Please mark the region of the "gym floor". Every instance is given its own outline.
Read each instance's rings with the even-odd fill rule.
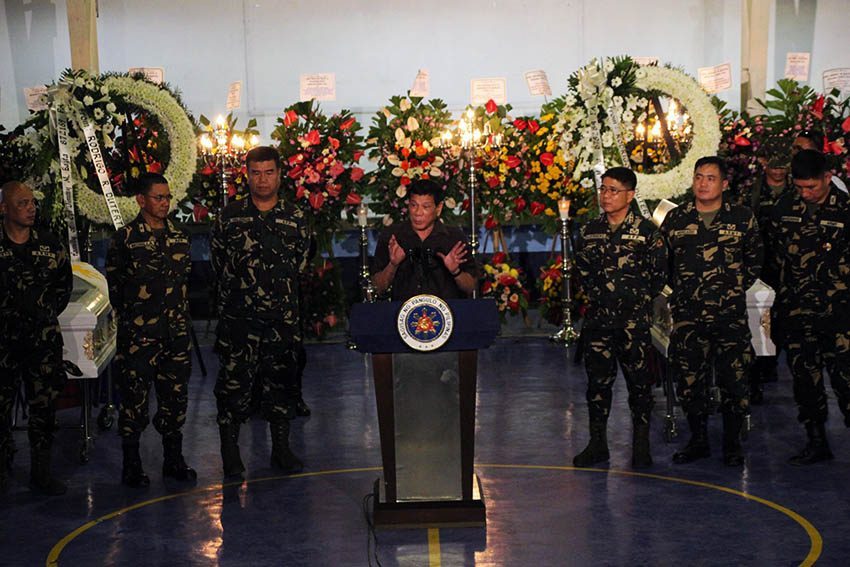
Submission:
[[[502,338],[479,356],[475,471],[481,479],[487,510],[487,528],[381,530],[371,533],[364,512],[373,483],[380,474],[380,450],[370,358],[339,344],[309,344],[303,394],[314,413],[293,423],[292,448],[305,461],[305,473],[284,477],[269,467],[269,428],[257,419],[243,427],[240,444],[248,471],[243,480],[223,484],[213,392],[217,362],[209,346],[200,348],[209,373],[203,377],[196,363],[190,385],[190,410],[184,431],[186,461],[199,472],[196,485],[162,480],[160,437],[150,426],[142,438],[142,456],[152,483],[146,490],[121,486],[121,448],[115,429],[98,433],[87,464],[79,464],[80,431],[60,430],[54,453],[54,471],[70,485],[65,497],[37,497],[28,490],[29,459],[26,433],[16,432],[17,452],[9,488],[0,497],[0,565],[229,565],[423,565],[790,565],[799,564],[846,565],[850,556],[850,437],[831,398],[828,434],[836,460],[798,469],[785,461],[805,445],[805,430],[796,422],[788,368],[781,361],[779,381],[765,385],[765,404],[752,409],[752,428],[745,443],[747,461],[744,469],[725,468],[720,460],[720,416],[710,420],[713,457],[685,465],[672,465],[671,454],[687,441],[686,422],[679,413],[680,436],[669,444],[664,441],[664,394],[657,388],[652,434],[654,467],[638,472],[631,470],[631,429],[623,380],[617,381],[609,430],[610,464],[602,469],[572,468],[572,457],[585,446],[588,437],[584,369],[574,364],[571,353],[541,338]],[[62,425],[76,425],[80,409],[72,407],[59,413]]]

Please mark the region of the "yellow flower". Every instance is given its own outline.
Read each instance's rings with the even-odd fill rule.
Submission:
[[[548,113],[546,114],[541,116],[540,119],[541,122],[546,122],[550,120],[554,117],[554,114],[552,113]]]
[[[493,274],[494,272],[494,270],[492,266],[488,264],[485,264],[484,267],[485,271],[489,274]]]
[[[548,207],[547,207],[544,212],[547,216],[551,216],[554,217],[556,213],[555,214],[554,210]]]
[[[538,130],[537,135],[541,137],[546,134],[549,130],[548,127],[542,127]]]
[[[518,278],[519,275],[517,270],[515,269],[510,269],[510,275],[516,278]]]

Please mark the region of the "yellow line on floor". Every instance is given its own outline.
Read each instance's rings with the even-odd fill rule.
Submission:
[[[428,528],[428,545],[429,567],[441,567],[441,553],[440,546],[439,529],[435,528]]]

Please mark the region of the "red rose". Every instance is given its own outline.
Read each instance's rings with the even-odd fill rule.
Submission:
[[[541,203],[536,201],[532,201],[530,207],[530,211],[532,215],[538,215],[546,209],[545,205]]]
[[[325,198],[322,193],[317,191],[318,192],[311,192],[308,198],[310,204],[313,208],[317,210],[321,207],[324,202]]]
[[[506,160],[506,163],[509,168],[514,168],[518,167],[521,163],[521,162],[520,158],[514,155],[509,155]]]
[[[736,135],[734,139],[734,144],[737,146],[750,146],[751,144],[750,140],[741,135]]]
[[[363,178],[364,174],[365,173],[363,169],[355,166],[351,168],[350,173],[351,180],[356,182]]]
[[[290,126],[297,121],[299,117],[296,112],[292,110],[288,110],[284,116],[284,123],[286,127]]]
[[[401,185],[406,186],[410,184],[411,183],[411,179],[410,178],[406,176],[402,176],[400,180]]]
[[[491,99],[490,98],[485,105],[485,109],[488,114],[492,114],[496,112],[498,108],[497,104]]]
[[[162,171],[162,167],[161,163],[157,162],[154,162],[147,165],[147,171],[153,173],[161,173]]]
[[[494,175],[486,178],[486,181],[490,188],[494,188],[498,186],[500,183],[499,177]]]
[[[208,216],[208,208],[200,204],[196,203],[193,208],[193,215],[195,222],[199,222],[203,219]]]
[[[340,141],[328,135],[328,139],[330,143],[334,150],[338,149],[340,145]]]
[[[517,119],[512,122],[516,129],[521,131],[523,130],[528,126],[528,122],[524,120],[520,119]]]
[[[407,158],[410,154],[410,149],[405,147],[406,148],[402,148],[401,153],[404,158]]]
[[[482,295],[486,295],[487,294],[491,291],[492,287],[492,285],[490,281],[484,281],[482,285],[481,290]]]
[[[320,135],[318,131],[314,129],[309,132],[305,138],[308,143],[312,145],[318,144],[320,141]]]
[[[505,262],[506,260],[506,253],[501,251],[500,251],[493,254],[491,261],[492,264],[501,264]]]
[[[538,131],[540,127],[538,122],[537,121],[532,119],[533,120],[529,120],[527,125],[529,130],[532,134],[537,132]]]
[[[357,194],[353,192],[346,197],[346,204],[351,205],[358,205],[362,201],[362,197]]]
[[[506,287],[514,286],[517,282],[517,279],[509,274],[503,272],[498,279],[498,283]]]
[[[355,122],[355,118],[353,117],[340,124],[340,129],[342,130],[346,130],[352,126]]]
[[[402,161],[401,161],[399,166],[403,171],[407,171],[408,170],[410,166],[410,162],[406,160]]]
[[[486,219],[484,225],[486,230],[491,230],[497,226],[498,226],[498,222],[494,219],[493,215],[489,215]]]
[[[517,197],[514,201],[515,208],[515,212],[520,213],[526,208],[527,204],[526,200],[522,197]]]
[[[540,162],[547,167],[550,166],[554,163],[554,156],[551,152],[547,152],[540,155]]]
[[[424,173],[420,175],[420,179],[424,180],[428,180],[430,177],[428,174]]]

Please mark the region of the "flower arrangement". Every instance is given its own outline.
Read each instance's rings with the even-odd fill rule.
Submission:
[[[526,192],[531,173],[528,164],[528,155],[530,151],[529,138],[525,125],[529,119],[523,118],[513,120],[507,114],[510,110],[510,105],[501,106],[490,100],[487,104],[473,109],[475,117],[481,121],[488,120],[490,132],[498,135],[501,142],[497,145],[485,144],[482,154],[475,165],[479,180],[482,209],[486,211],[485,228],[491,230],[503,224],[519,222],[527,209]]]
[[[286,108],[282,117],[278,118],[278,125],[272,134],[272,138],[279,141],[278,149],[281,155],[281,165],[284,178],[284,190],[291,193],[292,200],[302,207],[310,220],[315,234],[322,239],[319,244],[321,250],[328,250],[330,246],[330,233],[337,229],[345,213],[350,219],[355,215],[353,210],[362,200],[359,187],[365,171],[357,165],[364,152],[361,137],[357,134],[360,125],[347,109],[328,117],[322,113],[318,104],[313,100],[299,102]]]
[[[342,327],[344,323],[346,308],[343,289],[340,274],[340,268],[337,261],[318,256],[313,260],[310,270],[301,275],[301,315],[305,336],[320,339],[324,339],[328,332]]]
[[[110,179],[116,181],[117,202],[124,220],[137,215],[138,207],[133,196],[122,196],[120,192],[128,174],[132,176],[133,169],[160,170],[167,176],[176,201],[182,200],[195,169],[195,147],[192,123],[176,94],[166,85],[156,85],[136,76],[121,74],[92,75],[82,70],[67,70],[48,90],[47,100],[52,108],[67,116],[69,123],[68,149],[71,156],[72,182],[79,214],[98,224],[109,224],[111,219],[82,136],[82,122],[85,118],[92,124],[103,152]],[[27,145],[33,158],[25,167],[26,178],[44,197],[43,213],[52,225],[63,224],[63,207],[59,168],[59,153],[55,124],[50,119],[50,110],[37,111],[15,131],[22,136],[20,143]],[[142,145],[129,146],[129,138],[143,141]],[[131,131],[141,126],[145,130],[143,134]]]
[[[443,220],[449,220],[458,214],[457,207],[463,203],[464,195],[459,187],[453,181],[458,169],[457,157],[441,144],[441,136],[451,126],[451,115],[443,101],[434,98],[424,103],[422,97],[394,96],[390,99],[390,104],[380,110],[373,118],[367,141],[369,159],[376,163],[376,168],[369,178],[366,192],[372,199],[371,210],[383,216],[383,224],[387,226],[404,218],[406,213],[407,186],[416,179],[432,179],[440,184],[444,192]]]
[[[541,318],[555,325],[559,325],[562,321],[563,317],[561,293],[563,276],[561,270],[562,256],[558,255],[554,260],[540,268],[540,273],[536,282],[537,287],[540,297],[538,308]]]
[[[504,323],[508,314],[527,316],[529,294],[521,282],[522,274],[520,270],[510,264],[504,252],[496,252],[489,261],[483,265],[484,272],[481,283],[481,295],[485,297],[493,297],[496,301],[500,316]]]

